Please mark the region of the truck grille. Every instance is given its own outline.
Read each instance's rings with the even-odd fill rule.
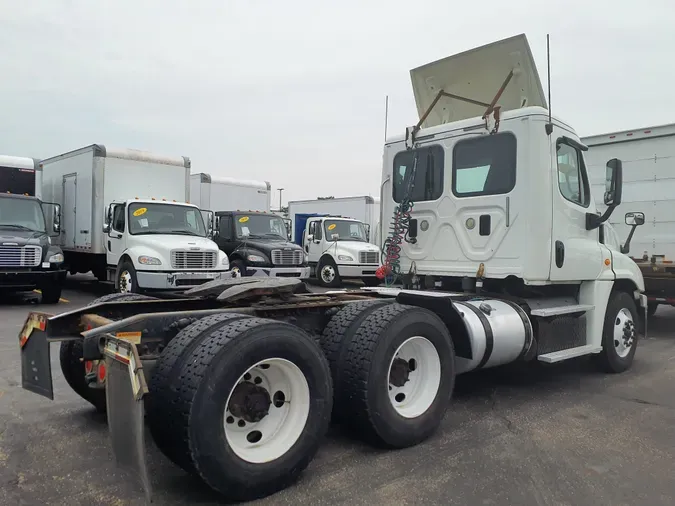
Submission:
[[[299,249],[287,250],[280,250],[278,249],[271,252],[272,262],[275,265],[301,265],[304,260],[304,251]]]
[[[364,264],[375,264],[379,263],[379,252],[359,252],[359,263]]]
[[[217,257],[217,253],[213,251],[187,251],[175,250],[171,252],[171,265],[173,269],[212,269],[216,267]]]
[[[37,267],[41,262],[42,248],[38,246],[26,246],[22,247],[16,246],[0,246],[0,267]]]

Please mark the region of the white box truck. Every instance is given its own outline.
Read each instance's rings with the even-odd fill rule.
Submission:
[[[380,216],[380,199],[369,196],[357,196],[353,197],[335,197],[307,200],[289,201],[288,206],[289,221],[295,226],[294,214],[318,214],[336,216],[340,216],[353,219],[360,221],[365,225],[368,238],[371,243],[378,244]]]
[[[195,173],[190,176],[190,202],[202,208],[217,211],[248,211],[271,212],[271,186],[269,182],[265,182],[213,176],[206,173]]]
[[[38,159],[32,158],[0,155],[0,193],[7,193],[31,196],[41,199],[42,173]]]
[[[112,149],[96,144],[44,160],[40,163],[43,173],[43,195],[47,201],[59,203],[62,211],[61,230],[58,242],[64,253],[69,273],[84,273],[92,271],[99,280],[113,282],[118,292],[133,292],[155,290],[180,290],[222,277],[229,268],[229,259],[209,237],[210,232],[197,205],[189,204],[190,159],[186,157],[168,157],[130,149]]]
[[[636,212],[640,220],[644,214],[645,225],[636,229],[630,244],[630,249],[625,250],[641,268],[645,281],[646,293],[649,301],[648,313],[653,315],[659,304],[675,305],[675,267],[672,262],[675,258],[675,174],[675,124],[665,125],[614,132],[582,138],[582,142],[589,147],[586,157],[594,197],[600,202],[605,191],[605,163],[608,158],[619,157],[623,163],[623,190],[622,203],[609,221],[615,233],[610,229],[606,241],[629,235]]]

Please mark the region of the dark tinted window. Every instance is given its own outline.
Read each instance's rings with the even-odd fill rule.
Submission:
[[[400,202],[407,191],[411,191],[409,197],[414,202],[439,200],[443,192],[444,154],[444,149],[440,146],[430,146],[423,148],[415,149],[398,153],[394,158],[393,179],[393,198],[396,203]]]
[[[569,201],[584,207],[588,207],[590,203],[590,192],[584,163],[582,154],[578,149],[559,140],[557,144],[557,152],[558,178],[560,191],[564,198]]]
[[[125,206],[121,205],[114,206],[113,217],[113,229],[119,232],[124,232],[125,228]]]
[[[461,197],[504,194],[509,192],[514,188],[516,180],[516,137],[509,133],[491,135],[478,137],[460,141],[455,146],[453,152],[453,180],[452,187],[454,195]]]
[[[13,194],[27,194],[34,197],[35,191],[35,171],[30,169],[21,169],[9,167],[0,167],[0,192],[4,193],[9,192]]]

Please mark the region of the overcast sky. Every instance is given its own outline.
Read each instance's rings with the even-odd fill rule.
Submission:
[[[546,78],[546,32],[552,35],[553,112],[572,124],[581,135],[674,122],[673,89],[675,81],[675,3],[668,0],[625,2],[630,8],[605,0],[556,2],[483,0],[459,5],[450,1],[344,0],[337,2],[304,1],[152,0],[0,0],[0,154],[44,158],[94,143],[191,157],[193,171],[270,181],[274,189],[284,186],[283,201],[321,196],[379,195],[386,94],[390,99],[389,135],[397,134],[418,121],[408,70],[467,49],[521,33],[527,34],[543,82]]]

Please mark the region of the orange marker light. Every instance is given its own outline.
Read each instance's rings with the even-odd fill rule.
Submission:
[[[605,259],[604,262],[605,265],[608,266],[609,266],[611,262],[610,259]]]

